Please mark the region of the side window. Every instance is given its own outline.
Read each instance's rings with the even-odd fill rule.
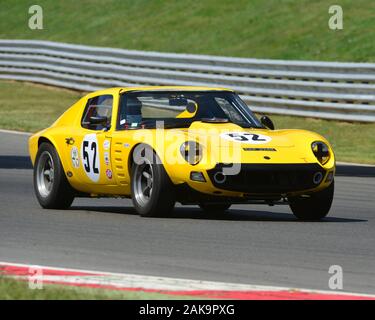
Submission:
[[[86,105],[81,122],[81,127],[92,130],[101,130],[106,127],[109,127],[111,123],[112,112],[113,100],[113,95],[102,95],[89,99]],[[93,124],[90,117],[106,117],[107,119],[106,125],[94,123]]]
[[[229,101],[223,98],[215,97],[215,100],[224,112],[228,118],[230,120],[234,122],[244,122],[244,120],[243,118],[230,103]]]
[[[145,121],[154,121],[168,119],[177,119],[175,118],[186,119],[193,118],[197,111],[198,106],[195,100],[182,97],[172,97],[164,94],[164,96],[158,93],[152,94],[148,93],[142,94],[134,94],[131,93],[121,96],[119,113],[117,123],[117,130],[122,130],[133,125],[138,125]]]

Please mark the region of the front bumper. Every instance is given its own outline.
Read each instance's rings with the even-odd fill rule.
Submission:
[[[213,186],[218,189],[234,192],[239,192],[247,194],[278,194],[280,195],[314,189],[326,181],[327,170],[323,169],[320,165],[316,163],[310,164],[240,164],[240,172],[234,175],[222,175],[224,168],[232,165],[217,164],[214,168],[207,171],[207,173]]]

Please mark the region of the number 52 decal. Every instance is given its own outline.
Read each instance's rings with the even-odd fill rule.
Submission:
[[[96,134],[89,134],[84,136],[82,143],[81,150],[81,154],[82,164],[86,173],[90,180],[94,182],[98,181],[100,177],[100,159]]]
[[[265,135],[253,133],[245,132],[227,132],[229,133],[225,133],[221,134],[221,137],[226,140],[242,143],[251,144],[264,144],[269,142],[272,140],[271,137]]]

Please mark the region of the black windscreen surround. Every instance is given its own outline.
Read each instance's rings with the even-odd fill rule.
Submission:
[[[192,122],[210,119],[215,119],[236,124],[242,127],[247,128],[253,127],[262,129],[262,125],[249,108],[235,93],[227,91],[138,91],[136,92],[127,92],[121,96],[117,125],[118,130],[134,128],[155,128],[157,121],[163,121],[165,128],[189,127]]]

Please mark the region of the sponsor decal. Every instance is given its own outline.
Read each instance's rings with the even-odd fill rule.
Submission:
[[[228,133],[223,133],[220,135],[223,139],[236,142],[247,144],[264,144],[269,142],[273,139],[270,137],[265,135],[253,133],[243,132],[226,132]]]
[[[74,168],[79,168],[80,159],[79,158],[79,152],[77,147],[73,147],[71,150],[71,156],[72,164]]]
[[[109,169],[106,170],[106,175],[108,179],[112,179],[112,171]]]
[[[103,145],[104,150],[109,150],[110,148],[110,141],[108,140],[104,140]]]
[[[96,182],[100,179],[100,158],[97,138],[96,134],[89,134],[84,137],[82,142],[81,151],[81,158],[82,164],[87,175],[91,181]]]
[[[69,138],[65,138],[66,144],[69,145],[73,145],[75,142],[74,138],[70,137]]]
[[[107,165],[108,166],[110,162],[109,154],[110,153],[106,151],[105,153],[104,151],[104,159],[105,165]]]

